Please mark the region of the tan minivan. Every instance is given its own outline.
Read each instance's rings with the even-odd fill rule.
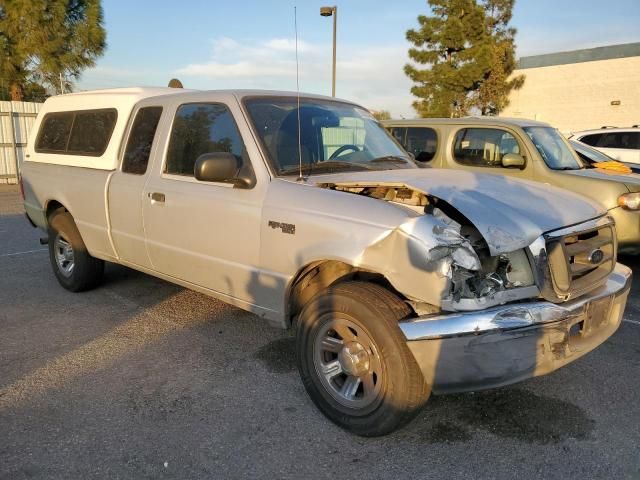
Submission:
[[[530,120],[495,117],[468,117],[453,119],[432,119],[390,120],[381,122],[405,149],[413,155],[419,164],[436,168],[459,169],[502,175],[539,182],[564,188],[583,195],[603,204],[615,219],[620,253],[640,253],[640,176],[632,173],[628,174],[589,167],[583,163],[568,142],[556,129],[545,123]]]

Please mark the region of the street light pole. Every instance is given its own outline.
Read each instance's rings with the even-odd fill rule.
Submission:
[[[335,97],[336,73],[336,50],[337,18],[337,6],[331,7],[321,7],[320,12],[321,16],[333,16],[333,48],[332,71],[332,97]]]

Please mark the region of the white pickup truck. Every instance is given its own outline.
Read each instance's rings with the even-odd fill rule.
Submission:
[[[39,113],[20,174],[29,221],[48,232],[51,265],[60,284],[70,291],[83,291],[99,284],[105,261],[122,264],[236,305],[282,327],[296,326],[298,368],[306,389],[319,409],[335,423],[360,435],[383,435],[408,422],[432,394],[492,388],[550,372],[588,353],[615,332],[621,321],[631,282],[631,270],[617,263],[615,225],[601,207],[575,194],[544,185],[504,177],[452,170],[420,169],[366,109],[348,102],[319,96],[259,91],[200,91],[131,88],[73,94],[49,98]]]

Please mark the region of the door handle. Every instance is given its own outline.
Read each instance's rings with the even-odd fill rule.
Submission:
[[[164,193],[154,192],[150,192],[149,191],[148,196],[151,200],[152,204],[155,203],[164,203],[165,201],[165,195]]]

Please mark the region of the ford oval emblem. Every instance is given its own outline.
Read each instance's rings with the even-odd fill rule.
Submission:
[[[602,262],[604,258],[604,252],[600,249],[594,249],[590,254],[588,258],[591,264],[598,264]]]

